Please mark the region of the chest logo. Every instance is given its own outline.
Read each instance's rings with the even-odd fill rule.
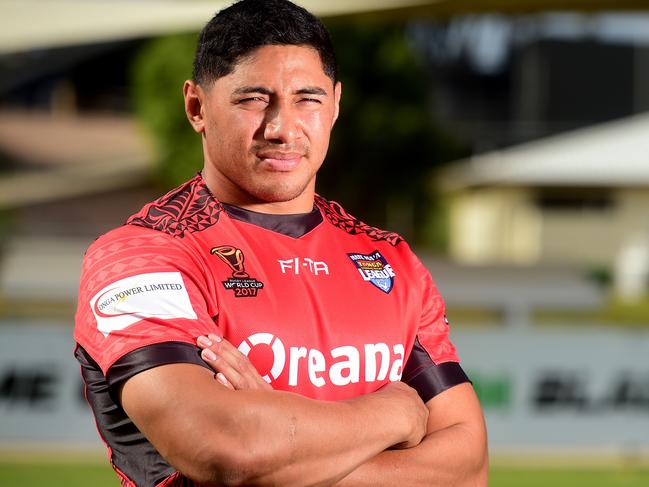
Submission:
[[[296,258],[284,260],[278,260],[282,274],[289,274],[298,275],[302,272],[308,271],[310,273],[316,276],[323,275],[330,275],[329,268],[325,262],[321,261],[316,261],[312,259],[295,257]]]
[[[389,294],[393,287],[395,274],[392,268],[385,258],[377,250],[370,254],[350,253],[348,255],[356,267],[364,281],[369,282],[382,291]]]
[[[293,387],[309,383],[319,388],[326,385],[343,386],[364,381],[366,383],[381,381],[399,381],[402,376],[405,352],[404,345],[399,342],[391,346],[384,342],[365,344],[358,346],[349,345],[341,346],[325,351],[301,345],[287,347],[279,337],[267,332],[259,332],[251,335],[239,344],[238,349],[244,355],[250,358],[261,374],[268,370],[263,379],[268,382],[276,381],[282,373],[288,373],[287,384]],[[254,356],[255,352],[269,352],[272,357],[272,366],[268,360],[266,365],[262,365]]]
[[[225,288],[234,292],[235,297],[255,297],[264,286],[262,282],[251,276],[246,272],[244,263],[245,259],[243,252],[238,248],[226,245],[211,248],[210,253],[219,257],[229,268],[232,272],[232,276],[222,282]]]

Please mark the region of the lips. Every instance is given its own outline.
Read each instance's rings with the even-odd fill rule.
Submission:
[[[263,165],[272,171],[287,172],[293,170],[298,166],[304,154],[297,152],[290,152],[271,151],[259,153],[257,155]]]

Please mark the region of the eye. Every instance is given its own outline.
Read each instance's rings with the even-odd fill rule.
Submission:
[[[257,96],[251,96],[253,97],[248,97],[238,100],[238,104],[246,106],[258,106],[265,105],[269,102],[263,97]]]
[[[316,98],[303,98],[299,100],[299,103],[310,104],[322,104],[322,102],[320,99]]]

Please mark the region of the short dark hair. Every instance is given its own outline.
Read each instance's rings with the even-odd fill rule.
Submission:
[[[271,45],[303,45],[315,49],[320,56],[325,74],[335,83],[337,79],[337,65],[332,42],[329,33],[323,23],[316,17],[305,9],[286,0],[241,0],[217,13],[206,25],[200,33],[193,68],[193,79],[196,83],[203,84],[215,80],[232,72],[240,58],[262,46]]]

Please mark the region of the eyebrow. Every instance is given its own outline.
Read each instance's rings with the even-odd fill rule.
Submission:
[[[233,93],[235,95],[257,93],[267,95],[269,96],[273,94],[273,91],[265,87],[261,86],[245,86],[235,89]],[[310,95],[315,95],[326,96],[327,92],[322,88],[315,86],[306,86],[308,87],[301,88],[295,91],[294,94],[299,95],[307,94]]]
[[[308,87],[302,88],[293,93],[295,94],[301,94],[320,95],[325,96],[328,94],[327,93],[323,88],[312,86]]]
[[[272,91],[262,86],[244,86],[237,89],[232,93],[236,95],[243,94],[258,93],[268,95],[272,95]]]

